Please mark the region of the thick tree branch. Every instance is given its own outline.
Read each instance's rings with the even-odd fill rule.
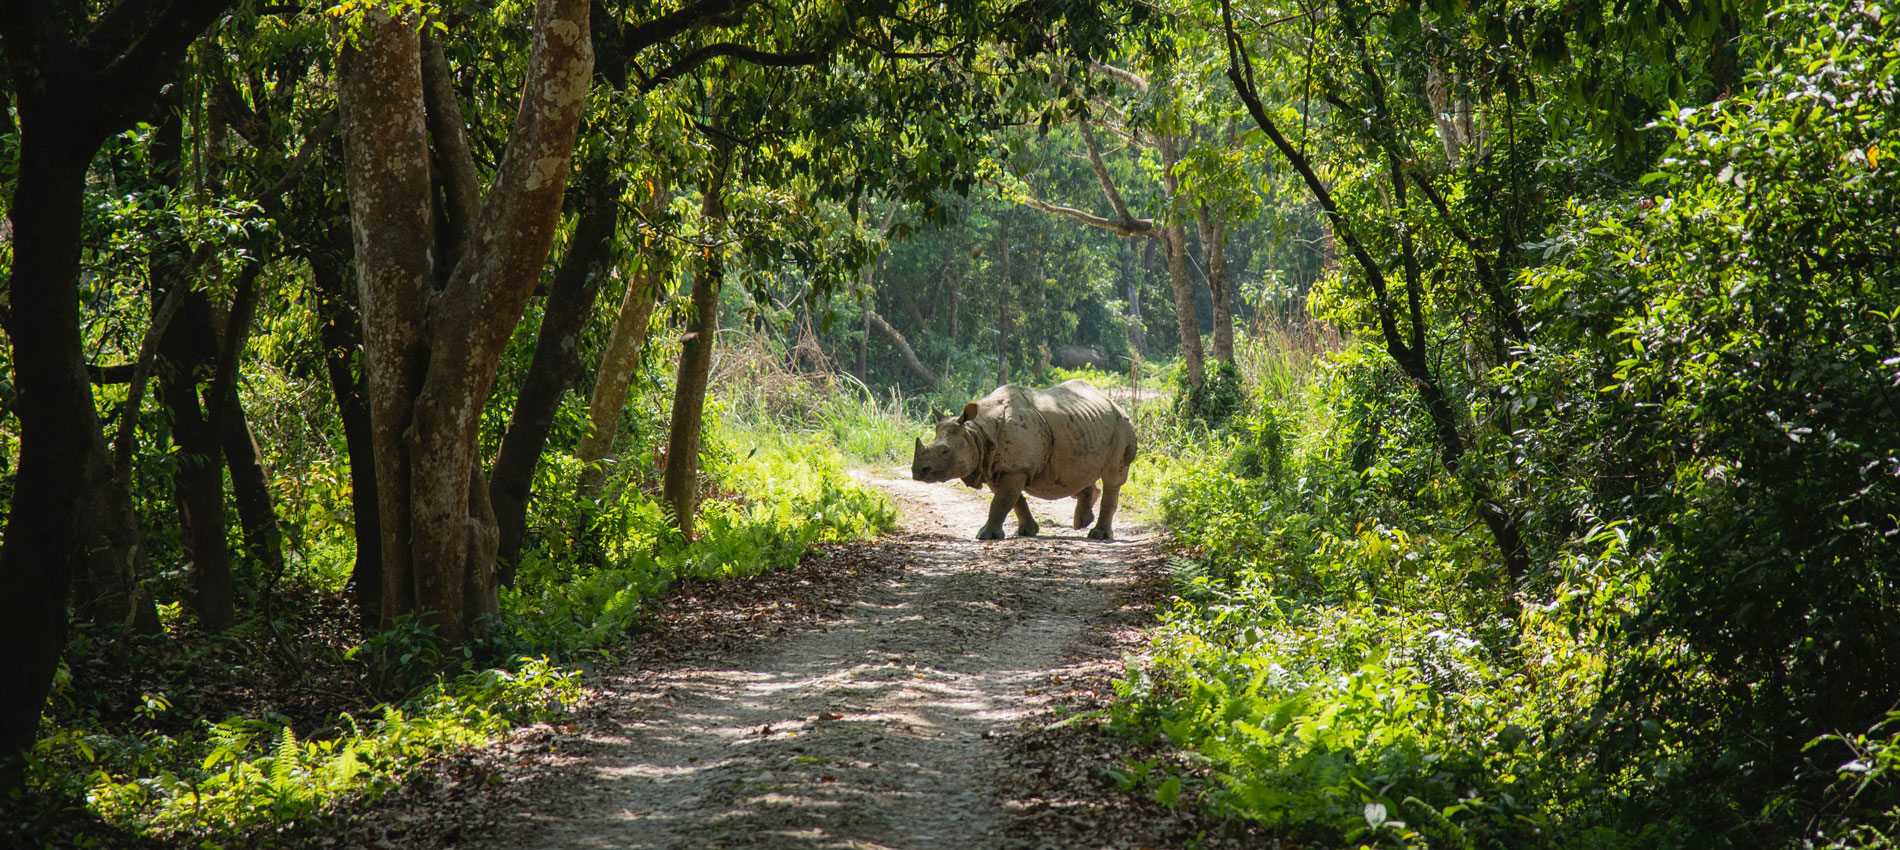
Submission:
[[[233,299],[233,304],[227,316],[211,381],[207,389],[210,400],[206,415],[206,424],[209,434],[220,434],[231,409],[237,404],[236,390],[239,360],[246,345],[260,292],[256,284],[265,264],[261,258],[252,261],[240,274]]]
[[[1141,76],[1131,71],[1098,62],[1091,62],[1090,66],[1092,70],[1114,78],[1127,84],[1142,92],[1148,91],[1150,87],[1149,82]]]
[[[928,328],[926,319],[918,304],[905,287],[898,286],[891,289],[901,306],[912,320],[915,328],[920,332]]]
[[[465,123],[453,85],[451,70],[440,42],[426,33],[422,38],[421,62],[425,111],[432,151],[443,180],[447,211],[450,259],[442,267],[450,267],[465,251],[480,207],[481,187],[465,131]]]
[[[643,92],[652,90],[684,75],[714,58],[727,57],[766,67],[802,67],[820,64],[828,60],[836,46],[842,39],[836,39],[821,48],[782,53],[773,53],[742,44],[721,42],[699,48],[650,76],[643,76],[638,87]]]
[[[632,27],[620,28],[622,52],[630,57],[649,47],[669,40],[680,34],[718,19],[736,19],[746,10],[755,4],[757,0],[703,0]]]
[[[138,412],[155,363],[159,342],[184,302],[184,296],[189,289],[188,285],[175,285],[170,288],[155,314],[140,347],[138,359],[131,367],[125,379],[130,385],[127,398],[113,444],[113,465],[115,474],[122,480],[130,480]],[[194,269],[211,252],[201,246],[190,267]],[[96,373],[95,383],[105,383],[98,378],[108,378],[115,369],[109,368]]]
[[[333,109],[323,117],[307,136],[303,145],[295,155],[282,176],[258,195],[256,199],[259,204],[269,208],[274,206],[284,194],[294,187],[316,153],[325,148],[321,142],[340,124],[340,113]]]
[[[924,366],[904,336],[899,332],[874,310],[867,308],[866,315],[870,324],[889,339],[898,351],[907,370],[931,387],[937,386],[940,382],[939,377]]]
[[[130,383],[138,365],[134,362],[103,365],[92,363],[87,364],[88,377],[91,383],[96,386],[102,386],[121,385]]]
[[[1504,284],[1503,242],[1499,248],[1499,262],[1495,265],[1488,259],[1486,250],[1452,215],[1447,203],[1423,173],[1408,169],[1413,182],[1437,211],[1449,230],[1465,246],[1472,256],[1481,281],[1498,312],[1505,329],[1519,343],[1528,341],[1528,332],[1518,311],[1517,304]]]
[[[1121,221],[1107,218],[1074,208],[1045,202],[1030,195],[1024,194],[1017,199],[1022,204],[1038,211],[1071,219],[1090,226],[1110,231],[1125,237],[1145,237],[1155,235],[1156,229],[1152,219],[1132,219]],[[1001,190],[1002,186],[993,182],[993,186]]]
[[[231,0],[179,0],[167,4],[155,15],[132,15],[115,18],[111,13],[81,42],[94,47],[93,59],[112,57],[109,63],[98,69],[94,90],[108,108],[101,110],[122,121],[140,117],[151,106],[153,93],[171,78],[169,72],[182,59],[192,42],[231,4]],[[136,28],[126,33],[114,32],[107,27],[122,23]],[[127,0],[120,8],[155,4]]]
[[[215,114],[221,113],[222,120],[255,148],[265,148],[271,145],[269,120],[247,104],[231,78],[228,69],[215,51],[206,51],[203,65],[210,66],[207,73],[210,91],[208,96]]]

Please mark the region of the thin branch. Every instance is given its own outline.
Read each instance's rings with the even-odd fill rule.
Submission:
[[[258,195],[257,202],[262,205],[269,205],[296,185],[314,156],[324,146],[318,143],[330,134],[340,122],[340,113],[333,109],[325,115],[307,137],[304,144],[290,163],[284,175]]]
[[[1268,114],[1259,98],[1249,53],[1233,26],[1231,0],[1222,0],[1223,21],[1229,54],[1228,76],[1256,124],[1301,177],[1327,217],[1337,238],[1346,243],[1349,252],[1360,266],[1373,290],[1381,331],[1393,356],[1402,361],[1412,356],[1397,329],[1394,307],[1389,297],[1383,270],[1373,258],[1341,211],[1323,180],[1318,176],[1303,153],[1291,145]]]
[[[184,296],[189,290],[193,272],[212,255],[210,244],[204,244],[194,251],[177,283],[170,288],[155,314],[140,347],[138,358],[130,376],[128,394],[114,440],[113,472],[122,480],[130,480],[138,414],[155,361],[159,342],[184,301]]]
[[[1079,123],[1091,167],[1112,208],[1123,222],[1131,222],[1135,220],[1107,171],[1098,142],[1089,123],[1085,120]]]
[[[1479,275],[1499,312],[1506,329],[1518,343],[1527,341],[1528,333],[1499,274],[1501,266],[1494,266],[1487,257],[1487,252],[1451,213],[1445,200],[1436,190],[1426,175],[1416,170],[1407,169],[1413,181],[1446,223],[1448,230],[1464,245],[1473,257]]]

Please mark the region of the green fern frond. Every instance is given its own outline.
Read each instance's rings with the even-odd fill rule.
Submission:
[[[271,771],[271,782],[280,789],[286,788],[291,784],[293,771],[299,767],[301,750],[294,732],[291,727],[285,726],[281,730],[275,750]]]

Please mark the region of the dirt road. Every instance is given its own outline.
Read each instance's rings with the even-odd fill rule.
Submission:
[[[1069,665],[1103,663],[1101,633],[1116,621],[1134,579],[1131,565],[1156,556],[1154,536],[1124,522],[1115,543],[1094,542],[1066,526],[1073,502],[1036,503],[1042,536],[984,544],[972,539],[983,518],[987,493],[896,478],[866,477],[899,505],[900,534],[877,547],[902,566],[878,577],[833,615],[766,641],[670,669],[616,674],[603,682],[611,724],[589,730],[586,753],[560,789],[535,793],[486,837],[492,847],[581,848],[954,848],[960,850],[1021,845],[1022,807],[1007,805],[998,793],[1007,755],[999,738],[1027,715],[1047,708],[1048,682]]]

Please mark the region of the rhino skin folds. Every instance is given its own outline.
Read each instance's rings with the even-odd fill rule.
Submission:
[[[1027,508],[1027,495],[1049,500],[1076,497],[1075,529],[1096,521],[1088,536],[1093,539],[1112,540],[1112,520],[1136,450],[1135,430],[1125,412],[1098,388],[1083,380],[1072,380],[1046,390],[1005,384],[980,400],[968,403],[956,417],[936,412],[935,440],[927,444],[917,439],[911,469],[915,481],[938,482],[959,479],[973,487],[989,486],[994,494],[986,523],[977,533],[978,540],[1002,539],[1002,519],[1013,510],[1018,518],[1018,536],[1034,536],[1040,529]],[[1100,495],[1100,520],[1093,510]]]

